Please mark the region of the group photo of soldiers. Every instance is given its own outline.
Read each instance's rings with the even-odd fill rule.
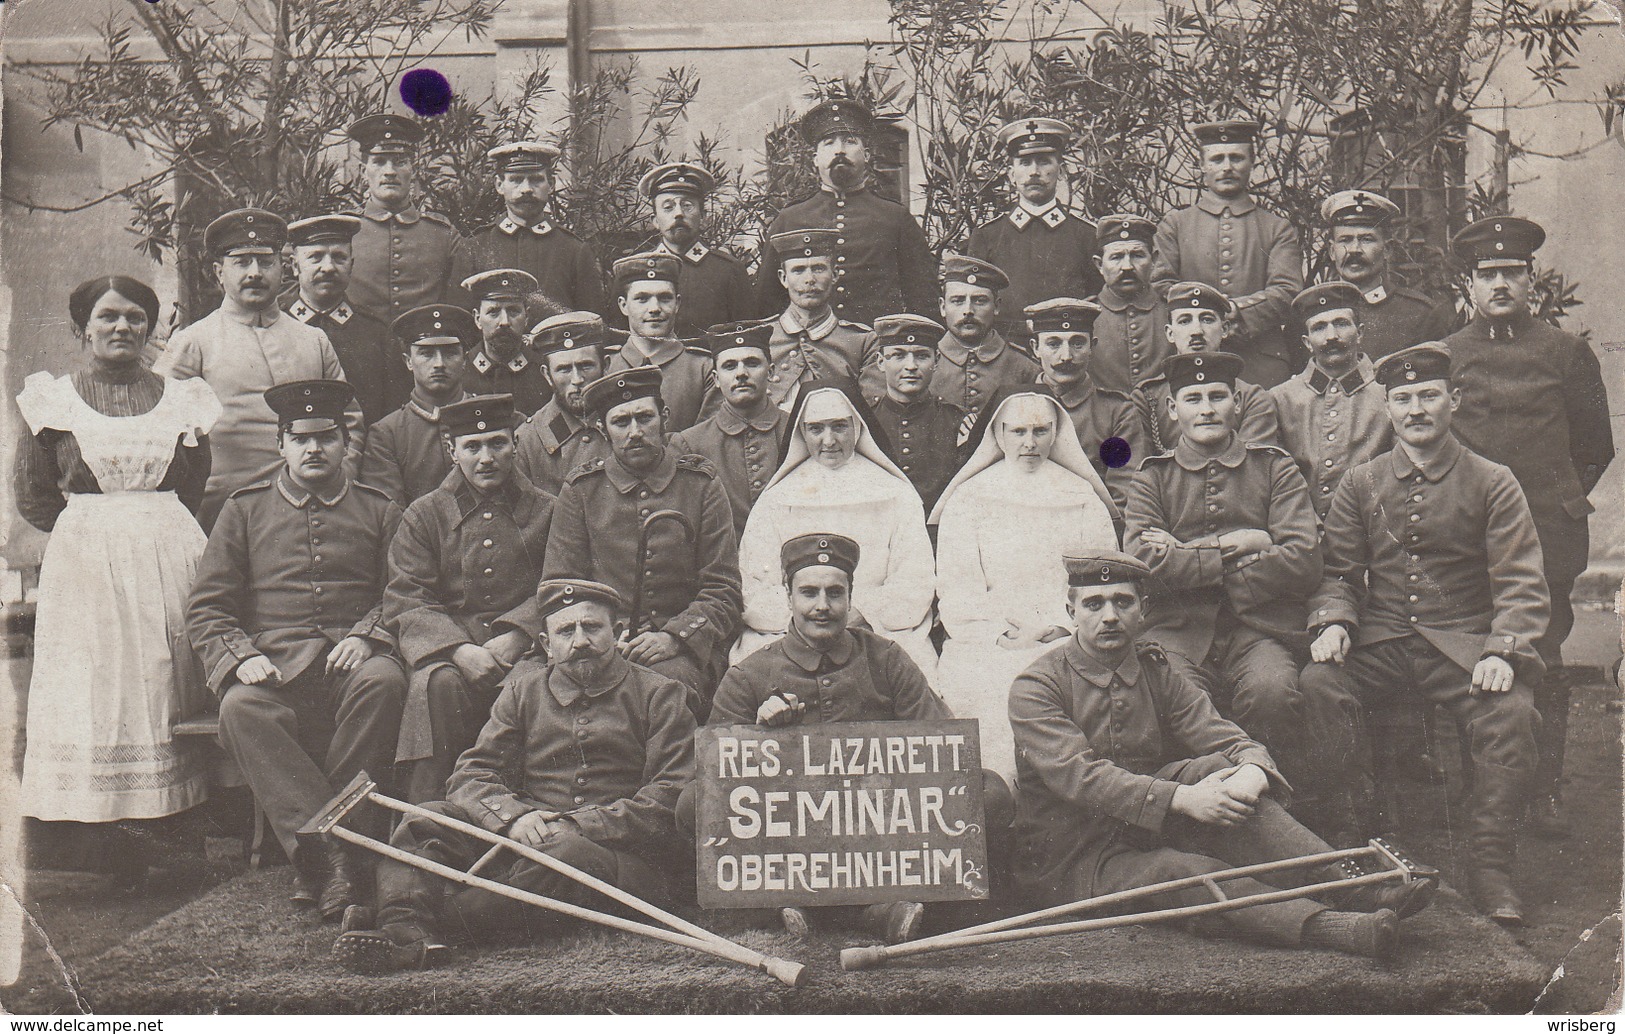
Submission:
[[[1057,198],[1073,126],[1037,111],[997,131],[1014,205],[955,250],[934,251],[910,209],[872,188],[876,116],[860,98],[833,97],[798,113],[819,183],[761,227],[754,267],[706,233],[715,175],[697,161],[652,162],[639,183],[654,238],[606,266],[549,208],[561,151],[550,139],[513,139],[488,151],[501,220],[465,236],[417,195],[422,118],[383,111],[347,127],[367,194],[355,211],[231,209],[208,223],[199,257],[222,301],[158,342],[159,294],[137,278],[97,275],[63,297],[84,360],[70,373],[26,378],[13,482],[20,515],[49,536],[40,571],[19,803],[38,843],[119,862],[113,878],[136,886],[152,865],[143,826],[172,823],[211,796],[210,746],[235,763],[292,875],[290,909],[332,926],[330,965],[364,977],[459,964],[460,952],[546,915],[307,827],[363,773],[418,812],[375,815],[366,835],[396,850],[581,907],[607,908],[605,894],[524,854],[482,860],[495,833],[664,909],[695,906],[697,728],[970,718],[977,722],[992,904],[1006,915],[1245,866],[1357,848],[1388,829],[1382,773],[1451,764],[1421,730],[1446,721],[1459,739],[1464,802],[1449,818],[1465,852],[1412,880],[1355,884],[1211,915],[1204,936],[1384,959],[1444,881],[1509,930],[1536,918],[1519,842],[1567,835],[1565,644],[1589,551],[1590,494],[1614,458],[1608,394],[1593,346],[1532,313],[1533,265],[1547,231],[1513,212],[1468,221],[1449,245],[1467,304],[1412,289],[1390,267],[1392,198],[1352,182],[1319,200],[1331,271],[1315,278],[1296,229],[1249,192],[1270,129],[1237,117],[1190,124],[1202,188],[1188,208],[1082,214]],[[921,937],[929,906],[897,900],[865,907],[765,909],[752,923],[801,938],[831,927],[889,946]],[[1336,863],[1226,884],[1232,897],[1349,880],[1360,869]],[[1199,906],[1214,894],[1193,878],[1154,907]],[[175,734],[199,716],[218,722],[215,738]]]

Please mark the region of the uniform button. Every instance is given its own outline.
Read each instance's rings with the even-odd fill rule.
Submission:
[[[1415,573],[1411,573],[1408,577],[1410,581],[1419,581],[1420,575]]]
[[[911,448],[905,447],[901,450],[904,455],[911,455]]]
[[[1217,504],[1209,504],[1207,508],[1209,512],[1217,512],[1218,508]]]
[[[483,519],[488,520],[493,519],[493,513],[488,511],[483,513]]]
[[[485,548],[493,548],[493,540],[488,538],[488,539],[483,540],[482,545]]]
[[[1424,497],[1420,494],[1416,494],[1411,497],[1413,502],[1422,502]]]
[[[483,570],[484,577],[492,577],[494,574],[494,570],[491,568],[487,568]]]
[[[761,488],[762,483],[759,479],[751,481],[751,486],[754,488]]]
[[[1336,433],[1327,433],[1326,437],[1328,441],[1336,441]]]
[[[911,434],[906,431],[901,434],[901,438],[907,439],[911,437]]]
[[[575,738],[579,740],[584,740],[587,736],[587,731],[578,728],[575,733]]]
[[[587,781],[586,776],[578,776],[576,780],[578,785],[585,785]]]
[[[1323,494],[1327,494],[1331,491],[1331,487],[1327,485],[1321,485],[1321,491]]]
[[[846,240],[843,236],[837,239],[837,244],[845,244]]]
[[[316,586],[314,589],[314,593],[317,595],[322,595],[324,592],[324,588],[321,586]]]
[[[1416,615],[1412,615],[1408,618],[1411,623],[1415,623],[1419,620]]]
[[[648,490],[644,490],[640,491],[639,496],[640,499],[644,499],[648,498],[649,494]]]
[[[1410,602],[1417,602],[1419,599],[1418,595],[1412,593],[1409,597]]]
[[[1413,523],[1417,522],[1421,519],[1419,514],[1411,514],[1409,517],[1409,521]]]
[[[1329,411],[1329,416],[1334,418],[1338,416],[1338,411],[1334,410]]]
[[[586,716],[578,717],[578,724],[586,725],[590,720]]]
[[[578,795],[573,798],[574,803],[578,805],[584,805],[586,802],[583,796]]]
[[[1333,466],[1333,459],[1326,459],[1323,465],[1329,468]]]
[[[318,564],[322,563],[323,559],[321,555],[319,553],[313,557],[313,561]]]

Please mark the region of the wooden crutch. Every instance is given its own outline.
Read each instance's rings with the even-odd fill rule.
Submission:
[[[847,948],[841,952],[842,969],[851,971],[878,967],[893,959],[950,949],[1181,919],[1313,896],[1322,892],[1397,880],[1407,882],[1420,878],[1437,878],[1437,870],[1416,862],[1384,838],[1373,838],[1366,847],[1331,851],[1211,872],[1081,900],[901,944]],[[1226,896],[1218,883],[1295,869],[1331,864],[1352,859],[1385,861],[1388,868],[1333,881],[1236,898]],[[1115,905],[1203,885],[1216,896],[1213,902],[1156,911],[1033,927],[1028,925],[1063,916]]]
[[[634,580],[628,628],[626,634],[627,639],[636,638],[648,617],[642,612],[645,572],[648,561],[649,540],[652,527],[660,521],[669,520],[677,522],[685,531],[691,541],[694,535],[693,525],[685,514],[673,509],[663,509],[649,513],[641,522],[637,549],[638,559],[634,571]]]
[[[711,954],[761,971],[791,986],[803,986],[807,973],[800,963],[764,955],[691,923],[563,861],[484,828],[379,794],[374,781],[363,771],[298,833],[302,837],[331,836],[369,851],[469,887],[473,887],[582,920]],[[493,845],[467,872],[413,854],[345,827],[344,822],[361,804],[370,804],[424,819]],[[477,875],[502,850],[509,850],[574,880],[634,910],[673,927],[668,930],[539,895]]]

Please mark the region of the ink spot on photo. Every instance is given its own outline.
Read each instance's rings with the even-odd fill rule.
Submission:
[[[432,69],[419,68],[407,72],[400,81],[399,90],[402,101],[416,114],[422,116],[438,116],[449,109],[453,96],[451,84],[444,75]]]
[[[1103,463],[1109,468],[1116,469],[1125,466],[1132,457],[1132,449],[1128,442],[1120,437],[1109,437],[1102,441],[1100,448],[1100,456]]]

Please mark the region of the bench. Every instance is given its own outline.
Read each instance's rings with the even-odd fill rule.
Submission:
[[[176,723],[171,728],[171,734],[178,740],[185,738],[206,738],[212,744],[210,781],[212,785],[228,788],[246,786],[247,782],[237,765],[219,742],[219,717],[217,712],[209,711]],[[251,869],[259,869],[262,865],[265,836],[268,823],[260,804],[250,788],[253,829],[249,852],[249,861]]]

